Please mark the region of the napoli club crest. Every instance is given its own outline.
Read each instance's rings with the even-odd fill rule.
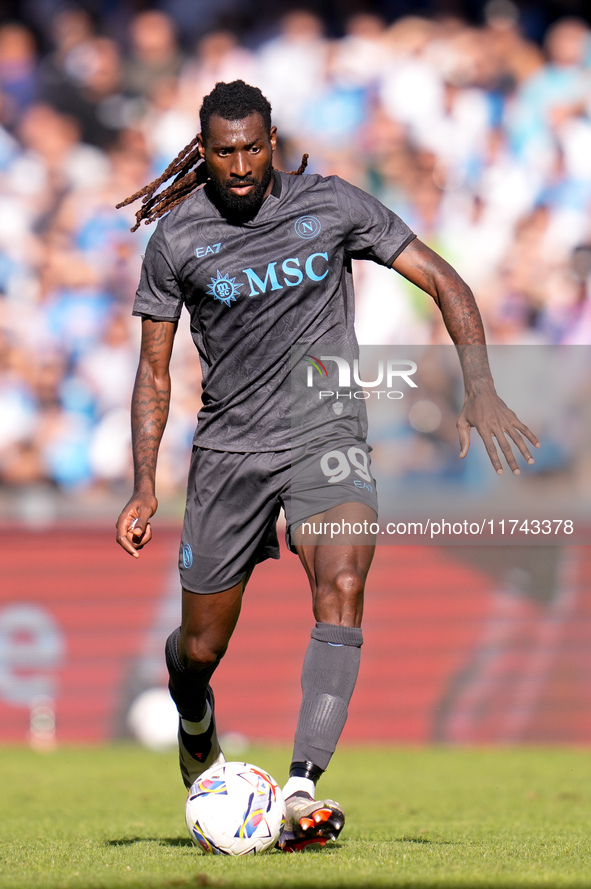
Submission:
[[[321,225],[320,221],[316,216],[310,215],[306,215],[298,218],[295,223],[294,227],[296,233],[300,238],[308,240],[317,236],[321,230]]]

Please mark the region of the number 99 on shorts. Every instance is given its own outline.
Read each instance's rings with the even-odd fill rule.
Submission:
[[[320,467],[329,484],[341,483],[353,476],[352,480],[355,485],[356,477],[366,485],[370,485],[369,490],[373,490],[373,480],[369,470],[369,457],[366,451],[358,447],[352,446],[345,451],[337,450],[332,450],[323,454],[320,460]]]

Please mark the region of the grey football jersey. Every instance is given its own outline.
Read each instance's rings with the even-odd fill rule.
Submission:
[[[281,450],[293,447],[290,347],[305,343],[308,350],[335,343],[355,355],[354,302],[351,274],[351,258],[364,258],[388,266],[415,236],[406,224],[376,199],[339,178],[308,175],[295,176],[275,171],[273,189],[252,221],[239,225],[228,224],[209,199],[204,188],[194,193],[160,221],[148,244],[133,310],[136,315],[171,321],[178,319],[184,303],[190,315],[192,336],[200,356],[203,374],[202,404],[194,440],[196,445],[220,450],[246,452]],[[341,418],[330,415],[330,431],[319,429],[317,418],[299,432],[303,440],[337,436],[340,422],[349,434],[365,438],[364,412],[345,412]]]

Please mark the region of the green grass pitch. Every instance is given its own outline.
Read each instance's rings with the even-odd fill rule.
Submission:
[[[175,753],[157,755],[131,745],[61,749],[45,756],[26,749],[1,748],[2,782],[0,793],[0,889],[101,889],[107,887],[190,889],[197,887],[357,887],[539,887],[591,887],[591,754],[585,750],[547,749],[467,750],[451,749],[341,749],[321,784],[323,795],[340,800],[348,816],[340,840],[325,849],[292,856],[273,851],[256,857],[232,858],[205,855],[190,843],[184,822],[184,793],[177,770]],[[269,770],[280,782],[284,781],[289,749],[251,748],[243,758]]]

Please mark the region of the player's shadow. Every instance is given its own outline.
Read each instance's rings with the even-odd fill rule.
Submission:
[[[427,844],[442,845],[457,845],[453,841],[440,839],[441,838],[431,838],[421,835],[413,836],[406,835],[395,839],[395,841],[405,843]]]
[[[161,846],[180,847],[189,847],[194,848],[194,844],[190,838],[178,837],[139,837],[135,836],[118,839],[114,839],[105,841],[104,845],[112,847],[119,847],[130,846],[145,843],[156,843]],[[322,853],[326,848],[314,845],[307,847],[305,851],[306,855]],[[342,843],[330,843],[330,851],[342,849]],[[413,838],[404,838],[404,841],[431,842],[428,840],[413,840]],[[272,852],[279,851],[278,849],[273,849]]]
[[[180,837],[127,837],[105,841],[105,845],[114,847],[121,846],[129,846],[144,843],[151,843],[155,842],[162,846],[181,847],[193,847],[194,845],[190,838]]]

